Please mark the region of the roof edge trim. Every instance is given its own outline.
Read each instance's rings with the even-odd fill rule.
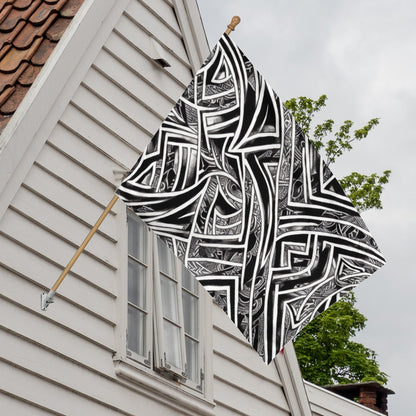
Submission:
[[[312,412],[310,407],[309,400],[299,366],[292,340],[284,346],[284,350],[279,353],[274,359],[275,364],[282,381],[283,387],[290,410],[292,415],[307,416],[312,416]]]
[[[173,2],[179,25],[182,33],[185,46],[192,67],[193,73],[197,72],[210,53],[210,49],[208,43],[204,27],[196,0],[174,0]]]

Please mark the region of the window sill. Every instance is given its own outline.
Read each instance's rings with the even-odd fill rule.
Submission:
[[[124,361],[114,361],[116,375],[122,379],[139,387],[155,400],[181,412],[188,411],[189,416],[190,415],[215,416],[214,408],[215,404],[207,399],[201,394],[182,386],[181,384],[166,380],[157,375],[152,372],[140,369]]]

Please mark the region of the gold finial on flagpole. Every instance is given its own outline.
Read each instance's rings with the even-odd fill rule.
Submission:
[[[239,16],[233,16],[233,17],[230,23],[227,27],[227,29],[225,33],[228,35],[232,32],[230,31],[234,31],[236,26],[240,23],[241,20]]]

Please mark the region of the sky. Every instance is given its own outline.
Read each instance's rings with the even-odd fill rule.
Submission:
[[[240,15],[241,22],[231,36],[282,99],[303,96],[316,98],[325,93],[329,101],[321,117],[334,119],[337,124],[349,118],[357,129],[373,117],[380,117],[380,123],[365,141],[359,142],[351,152],[342,156],[331,168],[336,177],[340,178],[353,171],[369,174],[374,172],[381,173],[387,169],[392,170],[391,178],[383,194],[383,209],[366,211],[362,216],[387,260],[384,267],[356,288],[357,307],[368,319],[366,327],[357,337],[357,341],[376,351],[381,368],[390,376],[387,386],[396,392],[388,398],[389,416],[407,416],[414,408],[414,380],[416,368],[416,281],[412,264],[415,258],[416,200],[416,139],[415,135],[416,87],[416,2],[412,0],[336,0],[197,0],[209,43],[211,48],[225,30],[233,15]]]

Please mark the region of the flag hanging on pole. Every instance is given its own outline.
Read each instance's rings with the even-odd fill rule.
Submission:
[[[297,334],[305,325],[384,264],[384,259],[363,221],[331,172],[273,90],[229,37],[225,33],[191,82],[127,177],[116,192],[175,253],[224,310],[266,363],[270,362],[283,346]]]

